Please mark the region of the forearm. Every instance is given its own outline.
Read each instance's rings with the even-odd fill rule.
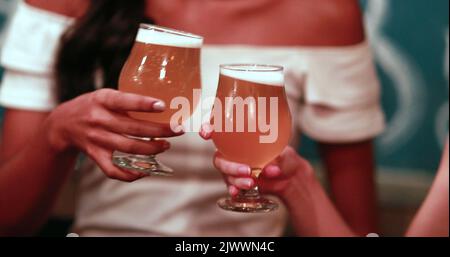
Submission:
[[[434,236],[449,237],[449,163],[448,140],[442,157],[440,166],[431,188],[426,198],[406,232],[406,236]]]
[[[43,126],[37,134],[20,150],[13,157],[3,161],[0,168],[0,234],[27,234],[31,233],[43,223],[48,215],[51,207],[63,183],[69,172],[73,169],[77,155],[77,151],[65,149],[57,149],[52,145],[48,135],[49,131],[48,127]]]
[[[337,211],[323,189],[318,181],[313,177],[309,178],[301,177],[298,175],[293,177],[290,185],[282,197],[289,211],[296,233],[300,236],[317,237],[317,236],[330,237],[355,236],[350,227],[346,224]]]
[[[376,186],[375,188],[375,163],[372,140],[365,140],[367,141],[343,144],[331,144],[321,143],[320,146],[322,159],[325,165],[331,193],[337,209],[357,234],[365,235],[369,233],[377,231]]]

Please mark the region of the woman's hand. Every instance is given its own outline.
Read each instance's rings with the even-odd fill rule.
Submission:
[[[258,179],[252,179],[250,167],[247,165],[233,162],[225,159],[220,152],[216,152],[214,159],[214,164],[217,169],[221,171],[228,186],[228,191],[231,196],[236,196],[240,189],[249,190],[257,183],[260,192],[279,196],[284,202],[295,201],[297,192],[303,188],[307,190],[308,184],[314,182],[314,173],[312,168],[309,163],[298,155],[295,150],[290,147],[286,147],[280,155],[268,165],[264,167]],[[210,139],[213,132],[209,125],[204,125],[200,132],[200,136],[205,139]]]
[[[160,138],[180,135],[184,132],[174,133],[169,127],[150,122],[133,119],[127,115],[127,111],[152,112],[162,112],[165,108],[165,104],[157,99],[118,91],[110,89],[102,89],[94,92],[82,95],[57,107],[49,116],[46,122],[50,143],[55,151],[64,151],[76,148],[84,152],[94,160],[108,177],[131,182],[146,175],[133,171],[123,170],[113,165],[111,158],[114,150],[130,153],[146,155],[156,154],[166,150],[171,146],[166,140],[146,141],[128,138],[124,135],[139,137],[155,137]]]

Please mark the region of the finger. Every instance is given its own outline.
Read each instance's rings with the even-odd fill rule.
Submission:
[[[251,171],[250,167],[246,165],[228,161],[224,159],[218,155],[216,155],[214,159],[214,163],[215,167],[225,174],[227,175],[234,176],[247,176],[245,177],[251,176]]]
[[[121,92],[116,90],[110,89],[101,89],[93,93],[95,101],[101,104],[108,109],[118,111],[130,111],[153,112],[161,112],[165,110],[166,106],[164,102],[158,99],[146,96],[136,94]]]
[[[147,155],[151,155],[160,153],[165,151],[170,148],[170,143],[164,140],[157,140],[147,141],[136,139],[129,138],[120,134],[117,134],[106,131],[94,130],[88,133],[89,138],[93,143],[98,144],[109,149],[121,151],[127,153]]]
[[[115,166],[112,162],[112,152],[102,149],[97,151],[95,155],[91,156],[105,174],[107,176],[112,179],[115,179],[127,182],[131,182],[139,179],[147,175],[136,171],[126,170],[121,169]]]
[[[294,182],[284,179],[275,181],[272,179],[261,178],[263,179],[258,179],[256,183],[261,194],[273,194],[279,196],[283,198],[284,193],[288,191],[292,188],[297,188],[302,189],[302,186]]]
[[[130,135],[138,137],[153,137],[161,138],[178,136],[184,134],[184,132],[181,125],[181,129],[172,130],[169,125],[164,125],[150,122],[146,121],[140,121],[127,117],[129,116],[118,114],[113,114],[109,119],[104,122],[106,128],[111,131],[117,133]]]
[[[287,176],[293,175],[297,170],[312,170],[312,169],[308,161],[307,161],[300,156],[298,155],[297,151],[290,147],[286,147],[278,159],[278,165],[283,172],[284,175]]]
[[[202,138],[206,140],[209,140],[211,138],[213,130],[211,125],[207,123],[206,123],[201,126],[201,128],[200,133],[199,133]]]
[[[239,194],[239,190],[236,186],[232,185],[231,184],[228,188],[229,195],[233,197],[237,196]]]
[[[247,190],[252,188],[255,184],[255,183],[254,179],[250,178],[245,178],[229,176],[227,178],[228,183],[240,189],[242,189]]]
[[[267,178],[275,178],[279,177],[284,174],[283,173],[280,168],[276,165],[271,164],[267,166],[266,166],[261,174],[262,177]]]

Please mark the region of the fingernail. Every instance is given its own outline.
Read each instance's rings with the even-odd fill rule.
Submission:
[[[157,111],[164,111],[166,106],[165,107],[165,103],[161,101],[157,101],[153,103],[153,109]]]
[[[245,179],[241,180],[238,184],[240,184],[240,186],[238,187],[245,188],[251,188],[253,184],[252,180],[250,179]]]
[[[273,172],[279,172],[280,170],[281,169],[277,166],[275,165],[271,165],[267,167],[267,169]]]
[[[278,166],[274,165],[271,165],[265,168],[265,174],[270,177],[275,177],[280,175],[281,174],[281,170]]]
[[[238,193],[235,187],[231,186],[230,186],[228,190],[230,195],[233,196],[237,194]]]
[[[248,176],[246,175],[251,175],[251,171],[250,167],[246,166],[242,166],[238,168],[238,173],[241,175]]]

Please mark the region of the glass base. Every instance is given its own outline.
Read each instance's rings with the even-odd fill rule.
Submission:
[[[240,198],[239,196],[235,198],[228,197],[222,198],[218,200],[217,205],[221,208],[228,211],[240,212],[247,213],[265,213],[273,211],[278,208],[278,204],[271,200],[263,197],[259,197],[251,199],[247,198]]]
[[[169,176],[173,176],[173,170],[169,167],[157,161],[155,156],[153,155],[148,156],[144,155],[138,155],[128,154],[116,151],[115,151],[112,158],[113,163],[120,168],[141,172],[150,175]]]

